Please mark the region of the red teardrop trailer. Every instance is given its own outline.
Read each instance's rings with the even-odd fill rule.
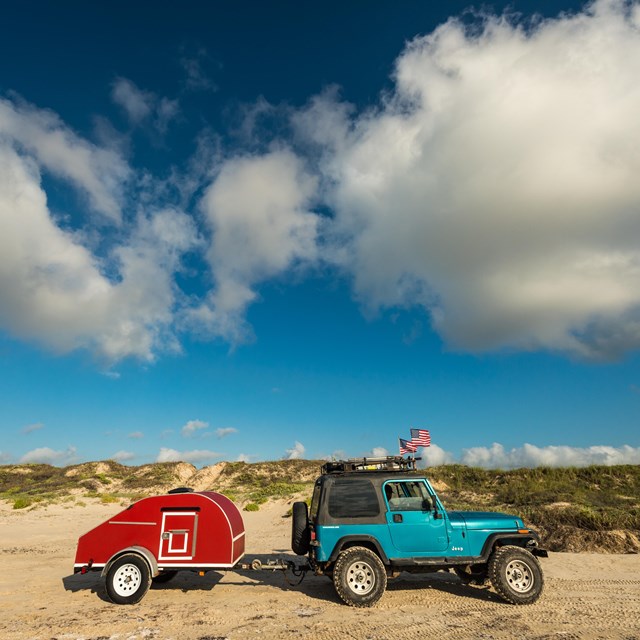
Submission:
[[[245,532],[242,517],[236,506],[225,496],[212,491],[195,492],[185,489],[142,499],[79,538],[74,567],[74,573],[101,570],[106,579],[107,594],[112,601],[119,604],[132,604],[141,600],[148,590],[152,579],[159,582],[167,581],[179,570],[207,571],[214,569],[228,569],[237,565],[245,551]]]

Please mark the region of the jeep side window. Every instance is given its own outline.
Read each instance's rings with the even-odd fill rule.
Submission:
[[[349,478],[337,478],[331,486],[328,501],[328,511],[330,516],[337,519],[348,518],[362,518],[378,516],[380,512],[378,495],[371,481],[364,478],[353,479]]]
[[[312,521],[316,520],[318,514],[320,497],[322,486],[321,482],[316,482],[314,488],[311,502],[310,513],[309,515]]]
[[[431,509],[431,502],[426,487],[423,482],[417,481],[399,481],[385,483],[385,494],[390,511],[426,511]]]

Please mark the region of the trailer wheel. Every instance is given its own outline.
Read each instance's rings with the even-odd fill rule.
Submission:
[[[127,553],[116,559],[109,568],[106,577],[106,589],[109,599],[116,604],[134,604],[140,601],[148,591],[151,583],[151,576],[148,564],[142,557],[134,553]]]
[[[295,502],[292,507],[292,534],[291,545],[294,552],[299,555],[306,555],[310,548],[310,531],[308,519],[308,508],[306,502]]]
[[[361,547],[351,547],[339,554],[333,570],[333,580],[336,591],[340,598],[348,605],[358,607],[369,607],[375,604],[382,596],[386,588],[387,578],[385,567],[377,554],[367,548]]]

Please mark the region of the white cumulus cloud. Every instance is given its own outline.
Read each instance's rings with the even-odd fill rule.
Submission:
[[[566,446],[552,446],[538,447],[527,443],[523,447],[506,450],[501,444],[495,443],[489,448],[479,447],[464,450],[460,462],[469,466],[477,466],[493,468],[511,468],[545,466],[558,467],[600,465],[640,464],[640,448],[636,448],[626,445],[618,448],[610,446],[592,446],[583,448]]]
[[[459,458],[435,445],[422,449],[422,466],[437,466],[445,464],[460,463],[468,466],[498,469],[531,468],[542,466],[557,467],[583,467],[593,465],[604,465],[609,466],[627,464],[640,464],[640,447],[633,447],[626,445],[619,447],[600,445],[585,447],[559,446],[537,446],[529,444],[506,450],[502,444],[494,443],[489,447],[475,447],[463,450]]]
[[[111,96],[114,102],[123,108],[131,122],[138,123],[150,116],[155,100],[153,93],[140,89],[131,81],[125,78],[117,78],[113,83]]]
[[[208,462],[211,462],[223,454],[214,451],[206,450],[201,450],[179,451],[172,448],[161,448],[155,462],[181,462],[179,461],[189,462],[193,464],[200,464]]]
[[[134,453],[124,450],[120,450],[113,454],[110,459],[111,459],[117,462],[123,463],[130,460],[134,459],[136,457]]]
[[[92,208],[117,223],[121,221],[121,207],[125,183],[131,176],[131,169],[121,156],[113,150],[98,147],[77,136],[53,112],[36,108],[21,101],[12,101],[0,98],[0,144],[14,145],[34,159],[51,174],[68,181],[87,196]]]
[[[454,456],[437,445],[432,444],[428,447],[421,448],[420,455],[422,459],[421,466],[439,466],[447,464],[451,464],[455,462]]]
[[[248,329],[244,322],[244,313],[248,305],[256,298],[255,285],[280,275],[299,261],[314,261],[317,251],[316,242],[318,218],[309,208],[316,191],[316,180],[305,171],[299,158],[287,150],[277,150],[265,155],[241,157],[227,160],[205,194],[202,204],[213,238],[207,256],[215,281],[215,288],[204,305],[192,315],[192,321],[209,331],[233,342],[245,340]]]
[[[327,197],[336,213],[334,228],[340,250],[334,255],[352,275],[356,296],[369,308],[421,305],[429,312],[434,327],[453,347],[473,351],[505,348],[558,350],[593,358],[610,358],[640,346],[640,170],[638,114],[640,110],[640,11],[637,4],[618,0],[598,0],[577,14],[565,14],[526,28],[505,17],[486,16],[479,28],[467,29],[461,20],[451,19],[430,34],[411,41],[396,61],[395,86],[378,107],[357,117],[331,93],[316,99],[294,120],[299,133],[325,149],[320,166],[327,183]]]
[[[197,432],[207,428],[209,425],[209,423],[204,421],[199,420],[190,420],[182,427],[181,432],[182,436],[186,437],[190,437],[194,436]]]
[[[306,450],[303,444],[295,440],[294,446],[290,449],[286,449],[285,454],[283,457],[285,459],[302,459],[304,456]]]
[[[203,67],[203,63],[209,60],[205,50],[200,49],[192,56],[184,55],[180,60],[183,69],[186,77],[185,83],[188,90],[195,91],[217,91],[218,88],[216,84],[206,73]]]
[[[45,425],[43,423],[39,422],[38,423],[34,423],[26,426],[21,430],[23,434],[28,434],[43,429]]]
[[[231,427],[228,427],[224,428],[220,428],[216,429],[215,434],[215,436],[219,439],[221,439],[230,435],[238,432],[239,431],[235,428]]]
[[[26,453],[19,459],[19,463],[35,463],[48,464],[58,466],[64,466],[78,462],[77,449],[73,445],[64,450],[55,450],[49,447],[42,447],[34,449]]]
[[[125,242],[115,247],[109,260],[100,259],[82,243],[82,235],[61,229],[50,214],[36,163],[28,157],[24,157],[0,139],[0,326],[19,338],[37,341],[60,353],[86,347],[106,360],[115,361],[130,355],[151,361],[158,349],[177,349],[172,327],[178,296],[173,278],[174,272],[180,268],[181,255],[195,244],[197,235],[192,220],[179,210],[165,209],[141,214],[134,223]],[[107,276],[106,271],[117,273],[116,279]]]
[[[113,82],[111,96],[113,101],[124,110],[130,123],[134,125],[140,125],[147,121],[161,134],[165,133],[169,123],[177,117],[180,110],[178,101],[158,96],[153,92],[141,89],[129,79],[120,77]]]

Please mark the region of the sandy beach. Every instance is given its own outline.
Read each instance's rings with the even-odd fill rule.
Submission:
[[[386,594],[374,609],[353,609],[340,603],[328,578],[309,575],[297,586],[289,585],[281,573],[253,572],[209,572],[203,577],[183,571],[172,582],[153,587],[137,606],[114,606],[106,598],[100,574],[72,575],[77,537],[122,509],[121,505],[56,505],[17,511],[7,504],[0,505],[0,637],[4,640],[207,640],[253,638],[311,638],[322,640],[349,638],[379,640],[402,638],[487,638],[640,639],[640,555],[623,555],[553,553],[543,562],[546,584],[542,599],[533,606],[517,607],[503,603],[490,588],[465,586],[452,574],[417,576],[404,574],[390,582]],[[273,554],[290,557],[290,518],[283,517],[290,505],[285,502],[264,504],[259,512],[243,514],[247,531],[247,560]]]

